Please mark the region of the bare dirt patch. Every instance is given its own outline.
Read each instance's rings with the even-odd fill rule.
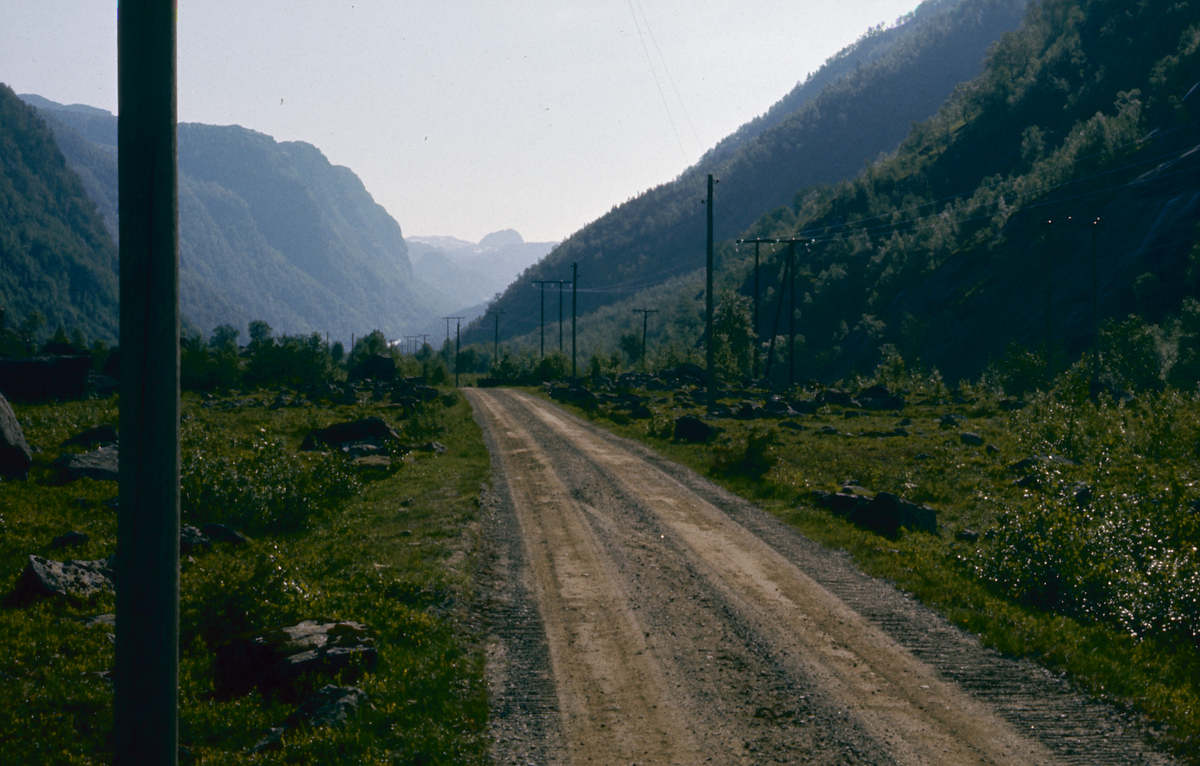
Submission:
[[[497,482],[486,538],[491,548],[487,584],[493,616],[489,671],[493,690],[495,757],[498,763],[695,764],[699,763],[932,764],[1170,763],[1144,746],[1136,731],[1114,711],[1073,693],[1065,683],[1028,664],[1003,659],[885,584],[861,575],[842,556],[815,545],[747,503],[644,448],[590,426],[537,398],[517,391],[472,389],[468,391],[492,453]]]

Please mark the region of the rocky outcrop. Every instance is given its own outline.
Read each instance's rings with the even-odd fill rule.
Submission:
[[[293,626],[241,636],[217,649],[215,665],[215,683],[218,696],[227,698],[247,693],[256,687],[266,695],[294,696],[296,682],[302,677],[310,674],[331,675],[340,672],[343,679],[357,678],[364,673],[374,671],[378,658],[373,638],[365,626],[354,621],[326,622],[307,620]]]
[[[24,437],[23,431],[8,401],[0,393],[0,477],[11,479],[25,479],[32,464],[32,453]]]
[[[45,597],[57,597],[79,600],[89,599],[103,592],[114,592],[113,572],[114,562],[113,558],[90,561],[55,561],[30,554],[15,589],[4,599],[5,606],[20,606]]]
[[[348,720],[358,714],[359,708],[368,702],[368,694],[357,687],[326,685],[302,704],[286,718],[282,725],[274,728],[261,740],[256,744],[252,751],[256,753],[282,749],[282,736],[290,730],[300,727],[310,729],[345,725]]]
[[[115,446],[106,446],[85,454],[64,453],[54,462],[64,469],[64,473],[67,481],[73,481],[83,478],[105,481],[118,481],[119,448]]]

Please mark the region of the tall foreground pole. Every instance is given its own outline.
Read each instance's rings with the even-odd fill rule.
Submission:
[[[714,287],[713,198],[714,177],[710,173],[707,178],[707,230],[706,253],[706,359],[707,381],[707,412],[712,413],[715,408],[715,364],[713,327],[714,299],[713,293]]]
[[[179,386],[178,189],[176,133],[176,42],[175,3],[164,0],[121,0],[118,17],[120,301],[120,339],[121,345],[119,499],[116,568],[116,613],[114,747],[117,764],[176,764],[178,748],[179,521]]]

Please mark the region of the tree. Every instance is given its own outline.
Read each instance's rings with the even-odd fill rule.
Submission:
[[[210,347],[216,349],[220,349],[232,344],[235,349],[237,339],[240,335],[240,330],[229,324],[224,324],[214,328],[209,343]]]
[[[757,336],[752,325],[750,302],[749,298],[731,290],[723,293],[719,304],[714,312],[713,324],[714,340],[714,362],[720,375],[727,378],[736,378],[750,373],[753,368],[754,355]]]
[[[254,320],[249,323],[249,334],[251,341],[251,345],[261,345],[270,342],[272,337],[273,331],[269,324],[263,320]]]
[[[27,342],[34,343],[38,334],[42,328],[46,326],[47,320],[44,314],[40,310],[34,309],[28,312],[21,326],[21,331]]]

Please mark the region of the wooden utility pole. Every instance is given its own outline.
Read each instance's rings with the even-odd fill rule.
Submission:
[[[443,317],[447,322],[447,333],[446,337],[447,343],[450,339],[449,322],[452,319],[456,320],[460,320],[464,317],[449,316],[451,317]]]
[[[563,290],[564,280],[559,280],[559,318],[558,322],[559,332],[559,352],[561,356],[563,353]]]
[[[715,409],[716,384],[713,325],[714,303],[714,266],[713,201],[714,178],[712,174],[707,175],[707,197],[706,201],[707,213],[706,266],[706,354],[707,412],[711,414]]]
[[[494,337],[494,361],[499,360],[498,351],[498,324],[500,315],[507,313],[501,310],[490,310],[486,313],[495,316]]]
[[[179,334],[178,175],[176,129],[176,38],[175,3],[161,0],[123,0],[118,18],[120,298],[120,339],[121,343],[119,492],[116,564],[116,632],[114,702],[114,761],[120,764],[176,765],[178,753],[179,546],[180,542],[179,493]]]
[[[461,318],[456,318],[460,321],[456,321],[455,342],[455,357],[454,361],[455,377],[455,387],[457,388],[459,384],[459,369],[458,360],[460,348],[461,334],[460,330],[461,326]]]
[[[793,387],[795,383],[795,350],[794,346],[795,340],[795,268],[794,264],[795,246],[795,240],[790,240],[788,251],[788,267],[791,274],[791,280],[789,286],[789,387]]]
[[[646,344],[648,321],[648,315],[652,313],[658,313],[658,309],[633,309],[633,313],[643,313],[643,332],[641,354],[641,362],[642,372],[646,372]]]
[[[540,297],[540,358],[544,358],[544,307],[544,286],[550,281],[546,280],[532,280],[533,283],[538,286]]]
[[[573,262],[572,267],[572,377],[577,377],[576,370],[577,349],[576,344],[577,299],[578,264]]]
[[[761,243],[778,243],[778,239],[768,239],[757,238],[738,240],[738,243],[751,243],[755,244],[754,257],[754,286],[753,309],[753,330],[756,343],[753,356],[753,375],[758,378],[760,362],[758,354],[757,341],[759,329],[759,305],[760,301],[759,272],[760,265],[759,258],[759,247]]]

